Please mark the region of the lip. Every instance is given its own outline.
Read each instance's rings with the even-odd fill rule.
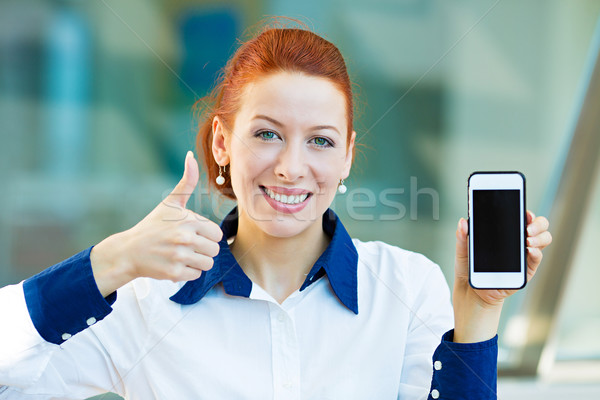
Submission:
[[[285,204],[275,200],[268,196],[264,189],[265,187],[261,186],[260,188],[263,195],[268,204],[277,211],[288,214],[293,214],[298,212],[305,208],[312,197],[312,193],[303,189],[292,189],[273,187],[267,187],[267,188],[276,192],[280,194],[291,195],[296,195],[308,193],[309,194],[305,200],[301,203],[295,204]],[[282,190],[279,189],[286,189]]]
[[[289,188],[274,186],[263,186],[270,190],[279,194],[288,195],[293,195],[310,194],[311,192],[307,190],[299,188]]]

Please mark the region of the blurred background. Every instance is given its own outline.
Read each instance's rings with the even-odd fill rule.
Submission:
[[[475,170],[518,170],[526,174],[528,209],[549,216],[557,250],[546,254],[539,280],[507,303],[501,326],[499,398],[557,399],[600,396],[600,267],[595,251],[600,241],[600,193],[597,164],[599,125],[587,124],[587,142],[577,142],[583,105],[598,109],[598,103],[584,102],[597,53],[594,30],[600,17],[600,2],[593,0],[454,0],[327,0],[275,1],[98,0],[94,1],[0,0],[0,286],[15,283],[141,220],[172,188],[182,175],[185,152],[194,147],[197,122],[191,106],[211,89],[217,75],[248,29],[268,15],[296,17],[341,48],[356,86],[358,140],[361,145],[344,196],[338,196],[332,207],[341,217],[352,236],[367,240],[380,240],[425,254],[441,266],[450,285],[453,279],[454,233],[458,219],[466,215],[467,177]],[[218,222],[234,204],[209,194],[203,183],[189,207]],[[590,160],[583,168],[572,167],[579,160]]]

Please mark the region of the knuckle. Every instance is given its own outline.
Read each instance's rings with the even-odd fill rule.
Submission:
[[[183,266],[180,264],[176,264],[171,266],[167,272],[167,279],[171,280],[173,282],[177,282],[181,280],[181,276],[183,271]]]
[[[187,249],[183,246],[179,245],[177,246],[173,247],[171,259],[177,263],[181,263],[185,261],[186,257],[186,253],[185,249]]]
[[[202,221],[206,219],[201,215],[195,212],[190,210],[189,213],[190,220],[195,221]]]
[[[191,240],[191,238],[189,232],[179,230],[174,236],[174,239],[175,243],[179,244],[186,245],[190,244]]]
[[[164,258],[170,262],[176,260],[178,255],[177,248],[177,246],[169,246],[164,252]]]
[[[170,239],[170,243],[175,244],[179,244],[181,239],[181,231],[178,230],[174,230],[176,231],[172,232],[169,238]]]
[[[186,219],[190,221],[193,221],[197,219],[198,215],[194,211],[187,209],[186,210]]]

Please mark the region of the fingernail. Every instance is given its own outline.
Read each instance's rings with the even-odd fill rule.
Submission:
[[[535,246],[534,245],[534,241],[533,238],[527,238],[527,245],[531,247]]]
[[[532,218],[532,220],[535,219],[536,216],[535,215],[532,211],[529,211],[530,214]]]

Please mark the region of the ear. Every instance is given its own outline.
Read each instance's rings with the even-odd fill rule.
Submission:
[[[225,128],[221,120],[218,116],[215,116],[212,123],[213,136],[212,145],[212,150],[213,156],[215,160],[218,164],[223,166],[229,164],[230,160],[225,133]]]
[[[345,159],[343,172],[342,175],[342,179],[346,179],[349,175],[353,159],[353,156],[352,158],[355,143],[356,133],[357,132],[353,131],[351,136],[346,155]]]

